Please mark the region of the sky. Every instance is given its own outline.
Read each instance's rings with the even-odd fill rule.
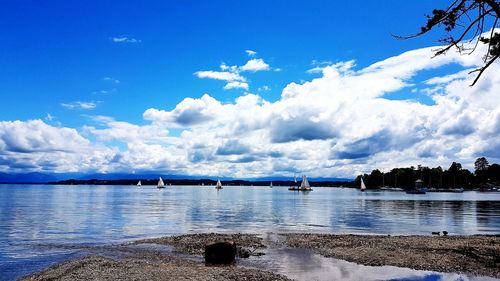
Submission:
[[[500,162],[500,75],[498,62],[494,64],[474,87],[468,87],[475,76],[467,73],[481,64],[481,51],[467,56],[452,51],[443,56],[431,58],[444,33],[438,31],[410,40],[398,40],[392,35],[407,35],[417,32],[433,8],[445,8],[448,1],[180,1],[0,1],[0,172],[79,172],[84,173],[147,172],[251,178],[302,173],[317,177],[349,177],[378,168],[386,171],[395,167],[424,165],[449,167],[453,160],[472,170],[475,158],[485,156],[492,162]]]

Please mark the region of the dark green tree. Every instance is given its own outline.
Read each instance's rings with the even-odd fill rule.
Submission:
[[[497,185],[500,185],[500,165],[496,164],[493,164],[489,166],[486,174],[487,178],[487,180]]]
[[[449,183],[448,181],[449,186],[453,186],[453,188],[455,188],[460,184],[459,182],[460,180],[459,175],[460,177],[460,172],[462,169],[462,165],[459,163],[453,162],[448,170],[449,176],[450,174]]]
[[[431,15],[427,15],[427,21],[418,33],[410,36],[396,36],[397,38],[406,39],[417,37],[425,34],[432,30],[440,28],[444,29],[446,35],[439,40],[446,46],[435,51],[435,56],[441,55],[453,48],[457,49],[461,53],[465,53],[470,54],[474,52],[479,44],[488,44],[487,52],[483,55],[484,65],[472,71],[478,73],[471,86],[476,83],[483,73],[500,55],[500,33],[495,32],[495,28],[499,27],[500,9],[500,0],[453,0],[447,8],[443,9],[434,9]],[[487,36],[481,36],[486,31],[491,30]],[[471,45],[463,43],[473,43],[471,47],[466,47]]]
[[[477,182],[481,185],[485,183],[486,178],[486,174],[488,170],[489,164],[488,160],[484,157],[481,157],[477,159],[474,164],[475,170],[475,174],[477,178]]]
[[[484,157],[481,157],[476,160],[474,165],[476,174],[479,172],[484,172],[488,170],[489,164],[488,160]]]

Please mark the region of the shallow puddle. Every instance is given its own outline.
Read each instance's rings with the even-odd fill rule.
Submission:
[[[437,272],[416,270],[391,266],[367,266],[332,258],[325,258],[306,249],[278,248],[270,248],[265,251],[266,255],[258,257],[254,257],[244,260],[242,259],[238,261],[239,265],[266,270],[282,274],[295,280],[313,281],[311,280],[324,281],[343,280],[364,281],[381,280],[394,281],[398,280],[405,281],[480,281],[500,280],[489,277],[475,277],[452,273],[441,273]]]

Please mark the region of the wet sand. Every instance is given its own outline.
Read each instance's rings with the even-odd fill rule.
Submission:
[[[271,242],[251,234],[215,234],[211,233],[175,236],[141,240],[113,247],[118,249],[141,244],[154,244],[171,246],[178,253],[202,256],[205,243],[222,240],[230,240],[235,241],[240,250],[256,254],[270,244],[310,249],[326,257],[332,257],[367,265],[388,265],[433,271],[465,273],[500,278],[500,236],[458,236],[442,237],[420,236],[391,236],[308,234],[282,234]],[[284,276],[261,270],[242,267],[237,265],[229,266],[205,266],[201,259],[195,260],[159,252],[141,250],[127,251],[127,255],[111,257],[91,256],[65,262],[24,278],[23,280],[177,280],[290,280]]]

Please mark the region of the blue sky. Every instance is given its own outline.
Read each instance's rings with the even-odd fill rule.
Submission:
[[[390,34],[408,34],[417,30],[424,20],[423,16],[435,6],[434,1],[363,1],[362,5],[356,1],[209,1],[150,1],[146,3],[115,1],[89,1],[79,2],[57,1],[4,1],[0,12],[2,45],[0,55],[0,89],[5,107],[0,114],[0,118],[5,120],[43,118],[49,112],[65,125],[77,126],[85,122],[79,116],[82,112],[69,112],[58,104],[76,101],[100,101],[94,113],[114,116],[120,119],[140,122],[143,109],[154,106],[172,107],[187,96],[199,96],[206,91],[221,99],[233,99],[239,91],[222,91],[220,82],[197,79],[192,73],[204,69],[210,69],[224,61],[229,64],[242,64],[246,58],[244,50],[255,50],[271,64],[283,69],[282,73],[252,74],[252,91],[266,84],[274,89],[264,95],[271,100],[279,98],[280,89],[290,82],[311,78],[303,71],[309,68],[312,60],[337,62],[356,58],[359,66],[364,66],[403,51],[436,43],[434,36],[406,41],[395,40]],[[140,43],[113,43],[112,37],[128,37],[138,39]],[[119,86],[103,80],[104,76],[120,80]],[[109,91],[106,95],[94,92]]]
[[[433,8],[445,6],[448,1],[175,1],[81,1],[2,1],[0,12],[0,94],[2,105],[0,120],[6,122],[17,120],[24,122],[39,119],[50,127],[75,129],[79,137],[97,146],[119,151],[114,161],[120,161],[121,153],[129,153],[137,140],[104,137],[97,129],[113,128],[112,121],[135,126],[155,126],[177,140],[145,141],[149,148],[159,145],[164,148],[177,145],[183,132],[200,132],[197,123],[183,126],[144,116],[148,109],[170,112],[186,98],[200,99],[205,93],[222,104],[232,104],[239,97],[251,93],[270,103],[281,102],[283,90],[293,82],[300,85],[325,76],[322,67],[355,60],[352,70],[359,71],[373,64],[408,51],[436,45],[441,32],[433,32],[423,37],[404,41],[394,39],[391,34],[407,35],[417,31]],[[402,78],[407,85],[389,89],[378,95],[390,100],[407,100],[430,106],[437,102],[430,94],[423,95],[420,83],[434,77],[456,73],[471,66],[468,62],[450,60],[436,66],[430,64]],[[248,87],[225,90],[226,81],[198,77],[199,71],[221,71],[220,64],[241,67],[236,70]],[[326,133],[311,137],[285,138],[302,141],[328,140],[330,147],[350,146],[337,141],[334,136],[344,135],[329,127]],[[330,159],[324,165],[349,165],[345,170],[323,171],[324,176],[350,175],[347,169],[359,171],[368,168],[342,159]],[[6,144],[3,156],[4,170],[14,167],[8,163],[27,161],[27,155],[13,155]],[[144,163],[144,170],[165,170],[192,173],[189,169],[169,165],[149,166]],[[243,70],[243,65],[253,59],[261,59],[268,67],[264,70]],[[281,172],[274,168],[278,163],[269,163],[269,168],[256,174],[276,174],[295,169],[304,170],[296,163]],[[458,150],[432,163],[442,163],[454,157],[466,159],[464,151]],[[216,171],[238,176],[241,169],[230,165]],[[253,147],[241,159],[263,159]],[[50,170],[51,165],[59,167],[53,171],[63,171],[61,164],[37,165],[33,169]],[[130,170],[132,162],[102,171]],[[191,150],[183,147],[185,166],[189,164]],[[225,136],[215,147],[222,147],[233,141]],[[282,151],[282,163],[291,161],[295,158]],[[314,117],[306,116],[303,124],[316,124]],[[360,154],[370,155],[379,151],[369,149]],[[22,135],[9,138],[23,143]],[[487,110],[496,117],[496,107]],[[256,51],[255,55],[247,55],[246,50]],[[218,158],[204,157],[207,163]],[[220,128],[220,123],[205,130]],[[318,66],[316,73],[306,72]],[[218,159],[230,163],[236,159]],[[414,158],[399,164],[413,163]],[[344,155],[328,151],[327,155]],[[480,152],[470,152],[471,158]],[[360,135],[352,143],[361,141]],[[88,170],[101,170],[94,166]],[[385,163],[392,166],[400,163]],[[23,144],[37,141],[27,140]]]

